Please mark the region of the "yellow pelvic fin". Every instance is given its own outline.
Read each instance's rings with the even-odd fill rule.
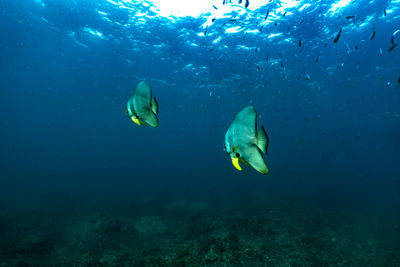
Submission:
[[[232,163],[236,169],[238,169],[240,172],[242,169],[239,164],[239,158],[232,158]]]
[[[132,118],[131,116],[132,121],[136,124],[140,126],[144,124],[137,118],[133,116]]]

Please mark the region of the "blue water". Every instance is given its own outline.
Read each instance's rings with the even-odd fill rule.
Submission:
[[[0,227],[0,266],[68,266],[202,266],[258,266],[339,266],[400,266],[400,228],[400,46],[387,50],[400,40],[400,1],[390,1],[334,1],[267,1],[263,4],[250,0],[248,8],[234,0],[230,3],[209,2],[209,9],[200,15],[182,17],[161,14],[158,7],[147,1],[40,1],[5,1],[0,2]],[[236,170],[223,150],[224,134],[238,111],[251,104],[258,111],[258,125],[265,127],[270,139],[268,154],[264,158],[271,172],[266,176],[244,166],[241,172]],[[159,105],[160,127],[136,126],[125,114],[126,102],[141,79],[151,84]],[[122,225],[118,231],[105,232],[101,239],[107,246],[86,251],[100,241],[83,233],[80,225],[99,226],[99,216],[111,217]],[[147,216],[165,226],[166,232],[152,229],[143,237],[138,223],[146,220]],[[205,232],[213,239],[200,249]],[[306,248],[293,253],[286,251],[298,247],[300,243]],[[191,228],[205,230],[185,235]],[[272,249],[265,246],[271,243],[271,234],[275,243]],[[221,238],[228,232],[231,242]],[[123,249],[117,245],[125,242],[129,244]],[[271,231],[254,232],[253,228]],[[341,29],[338,42],[333,41]],[[74,239],[77,233],[83,239]]]

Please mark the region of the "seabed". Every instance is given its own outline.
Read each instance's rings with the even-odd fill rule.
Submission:
[[[361,209],[338,207],[329,207],[310,201],[279,201],[268,199],[241,199],[234,203],[217,201],[209,199],[197,200],[164,199],[147,197],[129,203],[110,205],[77,205],[73,208],[38,208],[27,211],[5,211],[1,212],[0,237],[0,266],[197,266],[400,266],[400,212],[375,210],[368,207]],[[397,214],[397,225],[393,214]]]

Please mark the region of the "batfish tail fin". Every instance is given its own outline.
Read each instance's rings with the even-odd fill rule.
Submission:
[[[269,138],[266,132],[265,131],[264,127],[262,126],[260,130],[257,132],[256,139],[256,144],[259,149],[265,154],[267,154],[268,146],[269,142]]]
[[[153,113],[157,115],[158,113],[158,103],[155,97],[153,97],[151,102],[151,106]]]

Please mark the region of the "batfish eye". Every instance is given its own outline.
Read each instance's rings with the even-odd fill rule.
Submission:
[[[239,153],[235,153],[236,157],[239,158],[240,156],[240,154]]]

